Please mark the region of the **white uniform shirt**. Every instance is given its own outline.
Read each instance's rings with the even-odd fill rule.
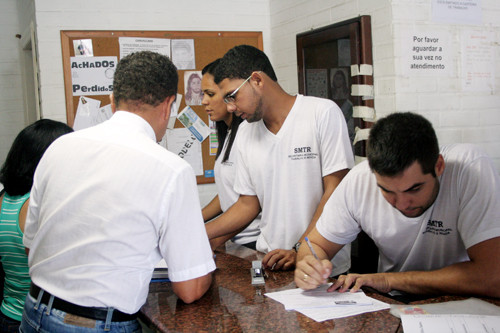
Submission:
[[[466,249],[485,240],[500,236],[500,179],[491,160],[475,146],[463,144],[442,146],[441,153],[445,160],[445,170],[439,179],[440,185],[439,195],[433,205],[420,217],[408,218],[390,205],[384,198],[376,184],[376,180],[366,161],[358,165],[347,175],[326,204],[322,215],[317,224],[318,231],[327,239],[338,244],[344,244],[353,241],[361,228],[373,239],[380,252],[379,263],[379,272],[395,272],[415,270],[435,270],[455,263],[469,260]]]
[[[201,214],[194,172],[185,161],[158,145],[152,128],[144,119],[132,113],[119,111],[108,121],[94,127],[66,135],[55,141],[45,153],[36,170],[23,243],[30,249],[29,259],[30,275],[35,284],[62,299],[83,306],[114,307],[123,312],[134,313],[145,303],[154,266],[164,257],[169,269],[169,278],[173,281],[183,281],[203,276],[214,270],[215,266]]]
[[[240,130],[237,137],[238,153],[237,177],[234,189],[240,194],[257,196],[262,207],[261,233],[257,241],[257,251],[268,252],[275,249],[291,249],[308,227],[323,195],[323,177],[342,169],[351,168],[354,164],[352,151],[343,114],[333,101],[314,97],[298,95],[295,102],[279,132],[275,135],[268,130],[262,120],[248,125]],[[350,268],[350,247],[345,247],[334,259],[334,275],[344,272]]]
[[[238,200],[239,194],[234,191],[234,186],[236,170],[236,154],[237,147],[233,140],[233,145],[227,160],[223,163],[222,161],[227,148],[230,133],[229,131],[225,139],[224,146],[219,156],[215,161],[214,170],[215,181],[222,211],[224,212]],[[246,244],[256,241],[260,232],[259,227],[260,215],[255,220],[231,240],[237,244]],[[239,131],[245,126],[249,124],[245,121],[239,124],[237,135],[238,136]]]

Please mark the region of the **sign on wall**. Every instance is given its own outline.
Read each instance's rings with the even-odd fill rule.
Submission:
[[[442,30],[425,28],[421,29],[416,28],[411,31],[401,31],[401,63],[403,76],[449,76],[454,73],[454,69],[451,48],[451,33]]]
[[[73,96],[108,95],[113,91],[113,79],[116,66],[118,62],[116,56],[111,56],[109,57],[71,57],[70,62],[72,82],[72,88]]]

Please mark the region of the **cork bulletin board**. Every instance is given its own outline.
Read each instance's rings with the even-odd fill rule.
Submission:
[[[210,31],[83,31],[60,31],[61,39],[64,79],[66,111],[68,125],[73,126],[80,96],[74,95],[72,83],[71,58],[75,56],[73,40],[92,40],[93,57],[116,56],[119,62],[120,52],[119,37],[143,38],[182,39],[190,39],[194,41],[195,59],[195,69],[178,70],[179,78],[178,93],[184,95],[184,71],[201,71],[204,66],[218,58],[222,57],[229,49],[237,45],[246,44],[254,46],[263,50],[262,32]],[[213,183],[213,168],[216,156],[210,154],[209,137],[201,143],[204,175],[197,176],[197,184]],[[208,125],[208,117],[202,105],[192,105],[191,107],[204,122]],[[102,95],[93,95],[89,97],[100,101],[102,106],[109,104],[109,93],[104,91]],[[184,97],[179,106],[179,113],[186,106]],[[184,127],[177,119],[174,128]]]

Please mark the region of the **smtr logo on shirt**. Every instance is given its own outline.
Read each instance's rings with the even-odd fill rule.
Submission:
[[[302,147],[298,148],[294,148],[294,153],[296,154],[300,153],[304,153],[311,152],[311,147]]]
[[[451,233],[453,229],[449,228],[446,228],[444,225],[442,221],[428,220],[426,230],[422,234],[431,233],[435,235],[447,235]]]
[[[297,148],[293,148],[293,154],[287,156],[291,159],[292,160],[293,160],[314,159],[318,157],[318,154],[313,152],[311,147],[295,147]]]

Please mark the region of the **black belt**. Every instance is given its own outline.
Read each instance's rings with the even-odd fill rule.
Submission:
[[[108,313],[108,308],[98,307],[86,307],[74,304],[63,300],[54,296],[52,308],[60,310],[67,313],[79,316],[96,320],[105,321]],[[111,321],[114,322],[120,322],[129,321],[133,320],[137,318],[137,313],[131,314],[127,314],[114,309]],[[37,299],[41,288],[40,288],[31,282],[30,290],[30,294],[33,298]],[[46,291],[44,291],[41,301],[41,303],[48,304],[51,294]]]

